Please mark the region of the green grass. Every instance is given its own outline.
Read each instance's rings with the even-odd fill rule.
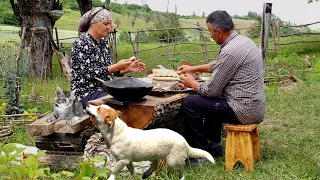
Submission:
[[[313,63],[319,62],[320,53],[316,51],[318,45],[303,45],[299,46],[291,46],[283,47],[277,58],[277,65],[274,71],[278,73],[279,69],[292,66],[296,68],[297,76],[305,82],[298,85],[296,91],[278,92],[279,84],[275,82],[268,84],[265,89],[267,101],[267,106],[266,117],[259,127],[261,150],[261,161],[255,165],[253,172],[247,173],[241,165],[236,167],[233,172],[225,172],[225,158],[217,158],[215,165],[192,168],[186,168],[186,179],[272,179],[320,179],[320,173],[319,168],[317,165],[317,160],[320,155],[319,143],[320,135],[319,131],[320,127],[319,114],[320,116],[320,95],[318,92],[320,88],[320,75],[315,71],[308,71],[309,68],[303,67],[303,60],[305,53],[314,55]],[[30,95],[32,87],[44,97],[44,101],[30,104],[27,106],[38,107],[42,113],[52,110],[53,93],[57,85],[68,91],[69,83],[58,71],[56,65],[55,78],[51,80],[44,80],[26,79],[22,85],[21,95]],[[33,138],[25,136],[25,129],[21,126],[15,126],[15,134],[5,143],[12,142],[16,142],[31,145],[35,144]],[[127,57],[131,55],[130,45],[124,45],[118,47],[122,57]],[[177,173],[170,177],[164,173],[160,173],[159,179],[177,179],[178,175]],[[118,178],[120,179],[141,179],[140,175],[133,176]],[[269,64],[276,61],[273,57],[269,56],[267,61]],[[146,58],[154,56],[155,54],[144,54]],[[298,48],[296,52],[293,51]]]

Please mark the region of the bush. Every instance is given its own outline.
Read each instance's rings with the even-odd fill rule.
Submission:
[[[123,13],[123,10],[122,5],[121,5],[117,3],[112,3],[111,1],[110,6],[110,11],[115,12],[121,14]]]
[[[63,8],[64,9],[80,10],[79,9],[79,7],[77,1],[73,0],[65,0],[62,2]]]
[[[165,16],[162,16],[158,15],[153,27],[151,28],[154,29],[173,28],[178,28],[180,27],[179,16],[173,13],[166,13]],[[173,42],[174,38],[184,37],[182,36],[184,36],[183,31],[184,30],[178,29],[176,30],[172,30],[166,31],[168,30],[159,31],[155,31],[150,33],[149,36],[150,39],[153,40],[157,41],[170,43]]]
[[[15,16],[12,11],[4,11],[6,12],[2,13],[3,18],[0,19],[0,23],[2,24],[6,24],[10,25],[19,26],[19,22]]]
[[[128,32],[126,31],[122,31],[119,36],[119,41],[122,42],[130,43],[131,41],[130,40],[130,36]]]

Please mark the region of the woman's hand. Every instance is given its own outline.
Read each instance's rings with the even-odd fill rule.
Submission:
[[[125,59],[121,60],[115,64],[117,66],[118,72],[120,70],[124,70],[128,68],[133,62],[128,59]]]
[[[143,63],[139,60],[136,60],[134,61],[130,64],[126,70],[128,72],[143,72],[145,69],[145,64]]]
[[[183,65],[179,67],[178,66],[177,72],[179,75],[182,74],[188,73],[192,73],[193,67],[194,66]]]

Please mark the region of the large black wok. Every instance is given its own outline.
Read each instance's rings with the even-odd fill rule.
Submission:
[[[104,86],[104,89],[112,96],[116,99],[122,101],[133,101],[138,100],[145,96],[152,90],[154,84],[146,82],[140,79],[128,77],[129,78],[120,78],[114,79],[110,81],[104,81],[98,78],[95,78],[98,80],[102,82]]]

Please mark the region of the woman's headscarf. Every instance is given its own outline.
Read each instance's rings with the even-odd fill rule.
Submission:
[[[92,24],[106,20],[112,20],[111,13],[106,9],[102,7],[96,7],[98,8],[94,8],[84,14],[80,20],[78,27],[78,32],[81,33],[88,31],[89,28],[91,24]]]

